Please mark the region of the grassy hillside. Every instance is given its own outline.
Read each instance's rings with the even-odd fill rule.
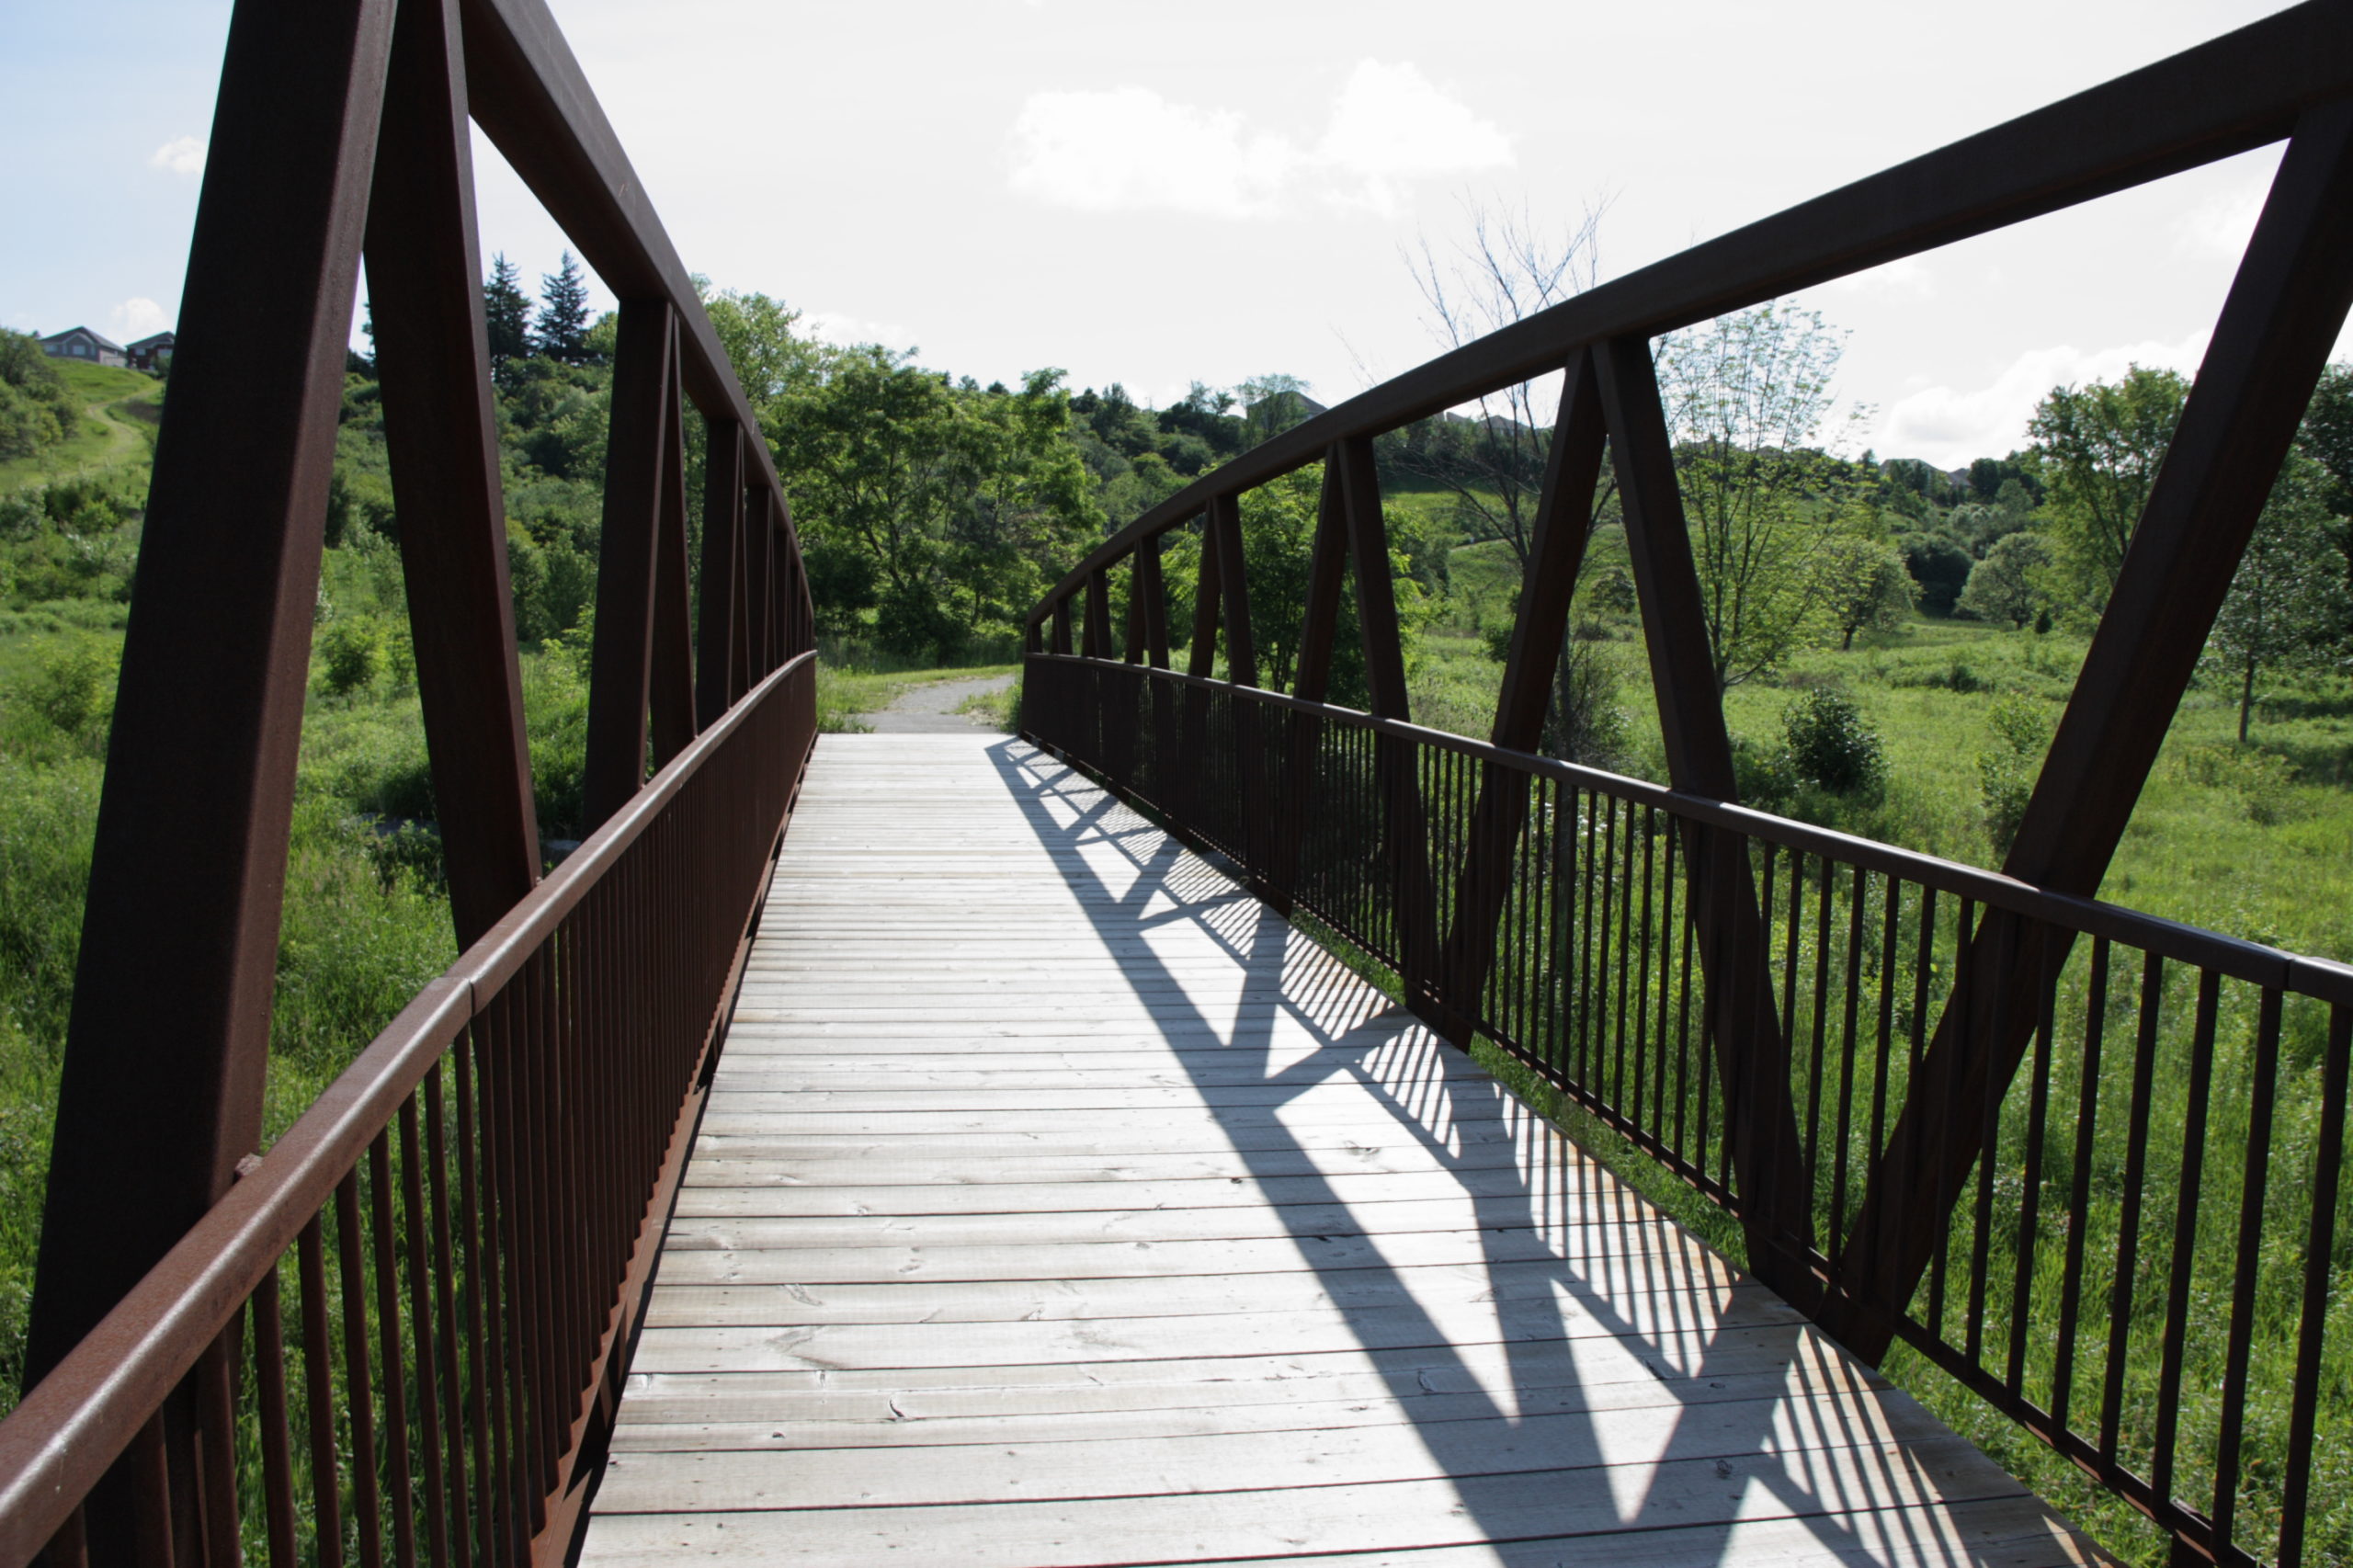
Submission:
[[[153,436],[161,415],[165,383],[142,371],[64,361],[54,362],[80,410],[80,425],[64,441],[30,457],[0,461],[0,496],[54,480],[144,467],[151,454]]]

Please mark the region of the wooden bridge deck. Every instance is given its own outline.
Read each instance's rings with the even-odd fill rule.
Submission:
[[[2013,1479],[1664,1217],[1205,862],[1034,748],[981,733],[824,738],[791,830],[674,1221],[583,1561],[996,1565],[1225,1562],[1472,1568],[1483,1564],[1774,1562],[2055,1564],[2104,1559]]]

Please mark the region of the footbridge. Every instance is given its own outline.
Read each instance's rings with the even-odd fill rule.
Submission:
[[[2095,898],[2353,294],[2353,2],[2315,0],[1602,286],[1418,368],[1258,446],[1108,537],[1036,607],[1016,737],[950,726],[819,737],[813,602],[780,474],[683,265],[540,0],[240,0],[233,21],[123,658],[48,1189],[23,1400],[0,1426],[0,1564],[915,1562],[1006,1564],[2074,1563],[2346,1562],[2347,1147],[2353,972]],[[1742,807],[1649,344],[1658,334],[2247,150],[2285,142],[2278,174],[2006,863],[1987,872]],[[345,351],[364,253],[433,784],[461,953],[267,1150],[259,1147],[287,841]],[[525,734],[471,183],[473,131],[489,136],[620,299],[584,781],[588,838],[547,868]],[[1498,710],[1484,738],[1411,722],[1373,438],[1504,387],[1563,380]],[[1624,522],[1670,778],[1659,785],[1546,758],[1537,743],[1605,468]],[[1261,682],[1240,497],[1304,468],[1323,478],[1294,675]],[[1370,709],[1329,701],[1341,628],[1354,625]],[[1198,578],[1167,582],[1163,543],[1197,537]]]

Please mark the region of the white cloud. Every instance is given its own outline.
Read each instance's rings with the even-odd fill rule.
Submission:
[[[1981,456],[1999,456],[2026,444],[2026,427],[2038,403],[2056,386],[2114,380],[2133,364],[2194,374],[2210,335],[2202,330],[2175,344],[2147,341],[2087,352],[2067,345],[2029,350],[2020,355],[1990,384],[1964,393],[1946,385],[1930,386],[1903,398],[1883,411],[1870,442],[1881,457],[1913,457],[1949,469]]]
[[[804,312],[798,324],[801,334],[841,347],[878,344],[892,347],[906,346],[910,335],[902,324],[872,321],[836,312]]]
[[[2195,255],[2219,256],[2235,260],[2245,253],[2268,194],[2268,183],[2257,179],[2245,182],[2240,188],[2213,194],[2176,221],[2176,240],[2182,249]]]
[[[1929,266],[1918,256],[1904,256],[1889,263],[1843,277],[1825,286],[1825,292],[1870,295],[1913,295],[1931,298],[1936,292],[1936,281]]]
[[[165,143],[151,155],[149,163],[152,167],[184,175],[197,175],[202,172],[206,160],[206,144],[195,137],[183,135]]]
[[[1324,130],[1312,147],[1280,132],[1253,129],[1240,111],[1171,102],[1151,89],[1129,85],[1108,91],[1037,93],[1026,101],[1009,133],[1012,190],[1049,204],[1091,211],[1165,210],[1230,219],[1272,217],[1301,198],[1394,216],[1403,207],[1405,181],[1507,165],[1514,161],[1510,137],[1429,82],[1410,63],[1390,65],[1370,59],[1359,62],[1333,100]]]
[[[119,336],[125,341],[145,336],[164,330],[170,325],[170,319],[156,301],[143,297],[133,297],[113,307],[109,315]]]

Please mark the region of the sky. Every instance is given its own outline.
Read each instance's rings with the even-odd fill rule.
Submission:
[[[1424,1],[1199,0],[1181,8],[1108,0],[878,0],[815,5],[761,0],[548,0],[688,267],[724,287],[777,296],[824,336],[915,350],[922,363],[987,381],[1057,366],[1076,388],[1119,382],[1150,404],[1272,371],[1302,376],[1328,403],[1410,368],[1441,347],[1408,259],[1427,252],[1447,268],[1483,210],[1558,235],[1597,210],[1595,258],[1604,279],[2283,8],[2270,0],[1980,0],[1970,6],[1753,0],[1496,0],[1439,15]],[[2035,402],[2053,385],[2116,376],[2132,362],[2193,370],[2279,158],[2276,146],[1811,291],[1800,301],[1846,335],[1836,442],[1952,466],[2018,447]],[[83,323],[122,341],[174,324],[230,7],[219,0],[16,0],[0,21],[0,326],[50,332]],[[483,243],[537,278],[555,267],[563,237],[483,138],[475,138]]]

